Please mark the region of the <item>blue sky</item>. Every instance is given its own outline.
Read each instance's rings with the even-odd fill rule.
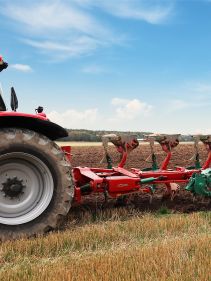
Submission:
[[[211,70],[211,1],[207,0],[62,0],[15,0],[11,1],[0,0],[0,53],[10,65],[9,69],[1,73],[0,80],[4,90],[4,97],[9,105],[9,87],[14,86],[19,98],[19,111],[33,112],[35,107],[42,104],[51,120],[69,128],[149,131],[164,133],[211,133]]]

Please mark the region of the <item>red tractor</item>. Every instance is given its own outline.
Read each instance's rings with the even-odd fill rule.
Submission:
[[[55,144],[54,139],[68,136],[66,130],[48,120],[43,112],[41,107],[38,107],[36,114],[25,114],[16,112],[18,102],[13,88],[12,87],[11,100],[11,106],[13,111],[8,112],[1,97],[0,104],[1,109],[0,114],[0,238],[3,239],[19,237],[23,235],[30,236],[38,233],[42,233],[57,227],[62,216],[65,216],[69,211],[74,194],[74,187],[71,175],[71,169],[69,161],[68,148],[63,150]]]
[[[53,141],[68,136],[67,130],[49,120],[43,112],[43,107],[38,107],[35,114],[17,113],[18,102],[14,88],[11,88],[11,111],[7,111],[1,94],[0,97],[0,240],[15,239],[24,236],[28,237],[47,232],[58,227],[69,211],[73,200],[80,202],[81,197],[94,193],[103,193],[106,198],[116,198],[139,191],[151,193],[155,184],[160,183],[164,184],[171,189],[171,184],[181,182],[189,183],[188,189],[196,194],[202,194],[206,196],[211,196],[211,180],[210,169],[205,169],[205,173],[198,167],[188,169],[178,168],[172,171],[167,169],[167,165],[170,158],[171,149],[178,143],[165,142],[168,155],[161,168],[154,166],[146,171],[142,171],[135,169],[129,171],[124,168],[128,153],[136,148],[139,144],[135,136],[120,136],[114,135],[104,136],[103,141],[106,159],[108,164],[107,168],[99,168],[77,167],[72,170],[70,163],[70,147],[60,147]],[[111,158],[107,149],[107,141],[112,141],[122,156],[119,167],[112,167]],[[0,59],[0,71],[6,68],[7,64]],[[211,149],[211,141],[208,137],[204,142]],[[209,166],[211,160],[209,155],[205,168]],[[155,155],[151,154],[155,165]]]
[[[49,121],[44,113],[42,107],[38,107],[35,114],[17,113],[18,101],[13,87],[11,90],[11,107],[12,111],[7,111],[1,93],[0,96],[0,240],[10,239],[22,236],[23,235],[30,236],[38,233],[42,233],[57,227],[62,217],[66,215],[69,211],[74,194],[74,186],[71,175],[71,169],[69,159],[68,148],[62,149],[55,144],[54,140],[68,135],[67,131],[61,127]],[[8,66],[0,56],[0,72]]]

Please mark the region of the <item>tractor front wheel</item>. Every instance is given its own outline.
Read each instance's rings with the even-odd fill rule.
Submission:
[[[44,136],[29,130],[12,128],[13,129],[4,129],[0,131],[0,240],[14,239],[24,237],[34,236],[38,234],[42,234],[58,227],[62,219],[68,212],[70,208],[74,193],[74,186],[72,181],[70,164],[67,161],[64,154],[56,144]]]

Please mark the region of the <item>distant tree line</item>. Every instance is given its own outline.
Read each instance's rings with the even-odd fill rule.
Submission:
[[[142,139],[147,135],[152,133],[150,132],[146,132],[126,131],[114,131],[98,130],[94,130],[76,129],[67,129],[68,133],[68,137],[61,139],[63,141],[75,141],[94,142],[101,142],[102,136],[106,134],[112,134],[110,133],[119,134],[136,135],[138,139]],[[191,141],[193,140],[191,136],[189,135],[181,135],[180,137],[180,141]]]
[[[67,129],[68,133],[68,137],[61,139],[64,141],[75,141],[94,142],[101,142],[102,136],[106,134],[112,134],[110,133],[119,134],[125,134],[129,135],[133,134],[137,136],[138,139],[142,139],[145,137],[143,136],[151,133],[149,132],[143,132],[123,131],[107,131],[103,130],[103,131],[98,130],[94,131],[95,130],[76,129]]]

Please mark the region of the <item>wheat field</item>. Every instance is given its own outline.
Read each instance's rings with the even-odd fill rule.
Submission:
[[[153,214],[141,213],[129,208],[102,210],[95,217],[90,211],[84,211],[79,221],[69,216],[65,230],[47,235],[43,237],[3,243],[0,247],[0,280],[9,281],[34,281],[49,280],[53,281],[62,280],[82,280],[122,281],[138,280],[149,281],[162,280],[175,281],[179,280],[190,281],[194,280],[207,281],[211,280],[210,270],[211,266],[211,216],[209,212],[201,212],[189,214],[162,214],[158,212]]]
[[[170,209],[159,204],[158,208],[147,212],[131,205],[121,208],[108,207],[104,209],[97,207],[97,202],[93,201],[72,208],[66,220],[63,230],[47,234],[46,236],[7,242],[0,244],[0,281],[93,281],[198,281],[211,281],[211,215],[210,211],[211,204],[193,207],[194,203],[185,197],[181,197],[181,207]],[[97,165],[103,155],[100,147],[74,148],[73,165]],[[184,151],[190,151],[186,158],[189,159],[192,153],[191,147],[187,146],[185,150],[178,150],[174,157],[174,163],[184,155]],[[202,210],[208,210],[201,212],[195,212],[187,214],[182,213],[185,205],[192,206],[185,211]],[[142,165],[140,161],[135,163],[136,168]],[[130,160],[134,164],[135,156]],[[145,204],[145,201],[140,201]]]

